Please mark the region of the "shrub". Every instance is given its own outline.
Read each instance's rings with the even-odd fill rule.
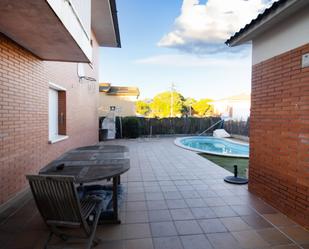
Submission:
[[[122,118],[122,123],[123,131],[122,129],[123,137],[126,138],[138,138],[141,134],[141,127],[140,122],[138,117],[126,117]]]

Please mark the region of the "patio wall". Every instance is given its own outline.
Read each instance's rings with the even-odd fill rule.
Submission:
[[[303,46],[272,58],[253,66],[252,81],[252,97],[250,127],[250,176],[249,187],[250,191],[257,194],[269,203],[302,225],[309,227],[309,127],[309,67],[305,68],[301,68],[301,56],[309,51],[309,44]]]
[[[0,33],[0,149],[0,206],[25,188],[27,184],[25,174],[35,173],[46,164],[68,150],[75,147],[96,143],[98,139],[97,110],[98,84],[85,81],[80,83],[77,76],[77,63],[44,62],[34,56]],[[48,97],[49,82],[66,87],[66,128],[69,139],[53,144],[48,144]],[[94,37],[93,40],[94,70],[85,65],[87,75],[98,79],[97,67],[98,63],[98,47]]]

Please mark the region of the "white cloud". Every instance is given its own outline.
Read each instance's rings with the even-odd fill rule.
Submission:
[[[159,46],[163,47],[176,48],[183,51],[200,54],[215,53],[227,50],[224,41],[248,23],[266,8],[276,0],[208,0],[205,4],[201,4],[199,0],[183,0],[180,17],[179,15],[176,19],[172,31],[162,37],[158,44]],[[229,52],[239,51],[239,47],[235,49],[229,49]]]
[[[233,67],[241,67],[244,65],[251,65],[250,60],[251,62],[251,56],[239,57],[221,57],[221,58],[213,56],[203,57],[198,57],[194,55],[188,54],[166,54],[164,55],[159,55],[146,58],[137,60],[136,59],[135,63],[140,64],[152,65],[156,65],[173,68],[178,67],[191,68],[189,67],[196,68],[212,68]]]

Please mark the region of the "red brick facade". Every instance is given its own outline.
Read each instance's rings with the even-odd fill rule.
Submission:
[[[249,188],[251,192],[255,193],[291,218],[304,226],[309,227],[309,67],[305,68],[301,68],[301,56],[305,53],[309,53],[309,44],[306,45],[260,63],[253,66],[252,79],[252,97],[250,127],[250,179]]]
[[[41,61],[30,53],[13,42],[0,33],[0,205],[7,201],[28,185],[24,174],[35,173],[46,164],[68,150],[75,147],[92,144],[98,142],[98,123],[97,112],[98,84],[93,82],[79,81],[77,75],[77,63],[51,62]],[[48,91],[50,82],[66,88],[65,97],[59,97],[59,109],[66,105],[66,111],[63,115],[63,123],[59,127],[60,134],[64,133],[70,137],[63,141],[53,144],[48,144]],[[85,64],[87,76],[97,78],[98,55],[97,46],[94,38],[94,49],[93,53],[95,57],[93,61],[94,69]]]

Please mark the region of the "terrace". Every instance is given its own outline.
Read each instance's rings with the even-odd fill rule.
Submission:
[[[122,249],[193,249],[216,248],[220,249],[229,248],[278,248],[282,249],[303,248],[309,248],[309,233],[272,207],[265,203],[259,198],[248,192],[247,186],[235,186],[223,182],[223,177],[230,173],[193,152],[182,149],[173,144],[173,138],[156,138],[152,139],[118,140],[103,142],[109,144],[118,144],[128,146],[130,153],[131,169],[122,178],[122,183],[126,192],[125,199],[121,206],[120,216],[122,221],[120,225],[107,224],[98,226],[97,234],[103,241],[95,248]],[[10,213],[2,213],[0,217],[0,243],[3,248],[18,249],[30,249],[42,248],[48,234],[48,230],[38,212],[29,192],[26,199],[10,209]],[[83,248],[83,244],[63,244],[56,240],[51,242],[59,248]]]
[[[309,0],[281,0],[276,2],[237,32],[230,30],[236,33],[225,42],[230,47],[252,42],[252,89],[251,93],[249,186],[236,186],[225,183],[222,178],[231,173],[193,152],[179,148],[173,144],[174,138],[140,138],[133,140],[115,140],[102,143],[126,145],[130,152],[125,151],[126,158],[105,158],[102,151],[89,153],[77,159],[73,169],[55,160],[74,149],[98,143],[98,106],[100,74],[100,47],[121,47],[117,13],[116,0],[46,0],[10,1],[0,0],[0,175],[0,248],[19,249],[42,248],[48,236],[49,230],[43,221],[30,192],[25,175],[37,174],[50,163],[54,163],[57,170],[78,172],[77,177],[61,177],[71,183],[70,188],[57,183],[58,189],[48,185],[53,177],[42,176],[48,183],[43,198],[53,212],[55,200],[63,212],[55,212],[64,219],[49,219],[49,224],[85,225],[83,218],[92,224],[93,213],[99,213],[87,199],[80,198],[74,188],[77,180],[90,175],[97,180],[113,178],[113,190],[116,194],[118,175],[129,169],[129,155],[132,168],[121,177],[125,196],[120,204],[121,224],[107,224],[98,226],[97,234],[102,241],[96,248],[138,249],[149,248],[157,249],[250,248],[309,248],[309,177],[308,173],[309,151],[308,108],[309,96],[309,45],[308,40]],[[191,117],[171,121],[175,115],[174,108],[165,108],[171,118],[154,121],[147,118],[139,118],[140,122],[133,120],[127,129],[121,129],[121,138],[163,135],[161,128],[155,129],[155,123],[159,126],[176,124],[167,131],[173,134],[199,134],[204,128],[202,122],[211,124],[211,118],[194,122]],[[156,21],[159,12],[153,7],[145,19],[142,1],[135,1],[136,7],[124,8],[119,14],[136,9],[140,16],[133,12],[127,15],[132,26],[134,40],[128,43],[138,45],[146,41],[138,38],[150,36],[135,25],[142,22],[152,34],[153,30],[146,20]],[[190,11],[204,9],[203,19],[208,20],[208,4],[215,1],[183,1],[184,6],[189,7]],[[85,248],[83,243],[63,242],[54,237],[49,248]],[[228,11],[221,5],[218,12],[228,17],[227,26],[232,26],[229,20],[238,19],[242,13],[232,10]],[[101,167],[100,171],[111,171],[104,178],[87,163],[91,161],[108,167]],[[105,96],[101,97],[106,103],[101,103],[104,110],[121,110]],[[219,72],[225,72],[224,65],[234,65],[234,61],[224,57],[223,65],[218,65]],[[224,73],[221,88],[227,92],[225,85],[231,85],[229,75]],[[118,159],[128,162],[122,169],[112,167]],[[174,102],[174,86],[172,85],[167,106]],[[204,37],[208,47],[208,29],[202,30],[200,37]],[[249,5],[255,6],[255,1],[234,1]],[[188,81],[189,86],[202,92],[199,86]],[[228,31],[221,23],[221,15],[216,15],[220,21],[221,31]],[[79,211],[77,215],[68,208],[69,204]],[[117,199],[113,198],[113,211],[117,206]],[[199,71],[205,74],[204,61]],[[162,9],[169,13],[170,9],[162,4]],[[119,57],[117,63],[117,71],[125,73],[118,65]],[[103,53],[103,59],[108,61],[107,53]],[[138,76],[142,69],[137,67],[137,74],[131,71]],[[74,216],[71,220],[65,220],[69,215]],[[140,93],[135,90],[134,99]],[[133,55],[125,50],[122,54]],[[156,75],[161,73],[152,68]],[[242,12],[247,10],[236,6]],[[194,27],[204,23],[199,21]],[[115,212],[113,218],[119,220]],[[83,222],[75,222],[78,217]],[[139,128],[142,122],[145,129]]]

